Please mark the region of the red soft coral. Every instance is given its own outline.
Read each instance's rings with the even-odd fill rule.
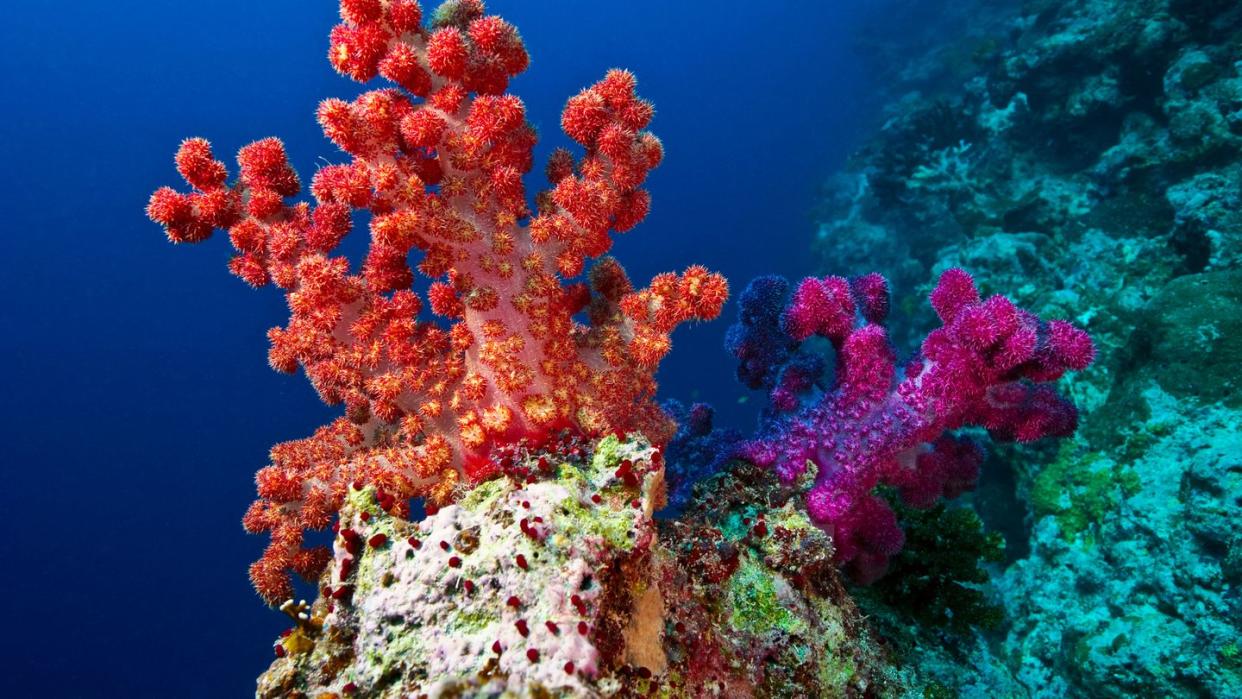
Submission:
[[[380,486],[395,509],[412,496],[444,503],[473,481],[493,475],[485,456],[493,445],[568,427],[589,436],[622,431],[644,432],[654,443],[668,440],[673,426],[653,402],[655,367],[669,349],[668,335],[681,321],[716,318],[728,293],[724,279],[699,267],[658,277],[649,289],[635,291],[615,261],[598,262],[589,287],[564,283],[611,247],[610,231],[628,231],[646,215],[650,201],[642,182],[663,157],[659,140],[644,130],[653,108],[635,95],[633,75],[616,70],[568,102],[561,120],[568,134],[587,150],[576,162],[562,150],[548,163],[552,189],[538,197],[538,212],[529,209],[521,176],[531,169],[535,134],[519,98],[503,94],[510,78],[527,68],[528,56],[515,29],[474,2],[450,2],[435,14],[434,30],[421,27],[418,3],[341,0],[342,23],[332,31],[329,59],[339,72],[361,82],[381,75],[400,86],[367,92],[352,101],[325,100],[317,113],[325,134],[353,160],[320,169],[310,186],[317,205],[287,202],[301,187],[279,139],[263,139],[240,150],[240,177],[233,186],[205,140],[190,139],[177,154],[178,169],[195,191],[186,195],[164,187],[153,195],[147,211],[174,242],[199,242],[224,227],[237,251],[229,269],[253,287],[272,283],[285,290],[292,315],[287,326],[270,331],[270,363],[281,372],[303,368],[325,402],[344,405],[346,416],[306,439],[280,444],[258,477],[259,499],[245,517],[247,530],[271,532],[272,543],[250,574],[263,599],[273,604],[291,595],[289,571],[312,577],[322,568],[323,555],[302,549],[303,530],[324,528],[355,480]],[[360,271],[332,252],[349,230],[355,209],[369,209],[371,245]],[[430,310],[453,321],[449,330],[417,318],[423,303],[412,291],[411,251],[421,252],[420,272],[436,280],[428,295]],[[573,318],[589,304],[589,326]]]

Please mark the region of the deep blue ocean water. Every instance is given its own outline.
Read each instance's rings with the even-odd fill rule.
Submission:
[[[171,158],[182,137],[205,135],[223,157],[255,138],[280,135],[305,182],[320,163],[343,159],[314,124],[313,108],[324,96],[350,97],[364,88],[334,74],[324,57],[336,3],[262,2],[163,3],[116,0],[9,6],[0,25],[0,226],[0,358],[1,568],[4,633],[0,635],[0,688],[9,696],[231,697],[249,694],[285,621],[255,597],[244,573],[265,542],[242,532],[238,520],[253,495],[252,475],[274,442],[307,435],[335,413],[319,403],[303,377],[278,376],[266,364],[264,331],[287,318],[278,292],[251,290],[227,273],[224,235],[196,248],[170,246],[142,213],[147,197],[160,184],[180,185]],[[865,119],[869,85],[852,48],[852,36],[876,11],[870,2],[686,2],[566,3],[494,1],[488,7],[517,25],[533,58],[531,69],[511,84],[541,132],[540,157],[566,141],[557,127],[562,102],[614,66],[632,69],[658,111],[652,128],[665,142],[668,158],[650,179],[654,213],[619,241],[614,251],[636,281],[696,262],[726,273],[737,291],[754,275],[775,271],[794,276],[810,272],[811,211],[820,179],[844,159]],[[661,374],[665,397],[711,400],[734,425],[746,426],[730,359],[719,346],[733,308],[717,323],[679,331]]]

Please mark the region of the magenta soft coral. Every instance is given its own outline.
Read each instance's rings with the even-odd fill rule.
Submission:
[[[283,373],[303,368],[325,402],[344,405],[345,416],[305,439],[278,445],[257,478],[259,498],[244,518],[247,530],[271,532],[272,544],[250,572],[258,592],[271,603],[290,595],[289,571],[314,577],[327,559],[325,550],[303,549],[303,530],[325,528],[354,481],[377,485],[394,512],[416,495],[444,503],[470,484],[496,474],[489,450],[522,438],[538,440],[564,428],[587,436],[636,431],[661,444],[675,428],[654,402],[656,366],[670,349],[669,335],[680,322],[717,316],[728,292],[725,279],[700,267],[656,277],[647,289],[636,290],[614,259],[597,261],[585,283],[566,283],[612,246],[611,231],[627,231],[644,218],[650,203],[642,182],[664,156],[659,140],[644,130],[654,113],[650,104],[636,96],[634,76],[618,69],[568,101],[561,118],[566,133],[586,150],[581,159],[558,149],[547,166],[551,186],[530,209],[521,177],[531,169],[535,136],[520,99],[502,92],[530,61],[516,29],[474,0],[449,0],[424,27],[421,7],[412,0],[341,0],[342,23],[332,30],[329,60],[339,72],[363,83],[380,75],[396,86],[366,92],[350,102],[331,98],[320,104],[317,117],[326,135],[353,159],[319,169],[309,186],[317,204],[287,202],[302,188],[279,139],[264,139],[240,149],[238,179],[233,185],[205,139],[186,140],[175,160],[192,193],[162,188],[152,195],[147,211],[173,242],[198,242],[225,228],[236,251],[230,270],[254,287],[272,284],[285,290],[291,313],[288,325],[270,331],[269,363]],[[361,208],[370,212],[370,247],[359,271],[335,251]],[[412,290],[411,251],[422,253],[417,269],[433,280],[425,302],[430,311],[449,320],[448,328],[419,318],[425,301]],[[590,325],[574,320],[585,309]]]
[[[1044,322],[1000,295],[982,300],[971,277],[959,268],[943,274],[930,299],[943,324],[923,341],[920,353],[899,372],[883,323],[888,311],[888,290],[882,276],[806,278],[789,297],[788,282],[775,276],[756,279],[741,296],[741,321],[730,331],[729,348],[743,362],[738,374],[752,387],[768,389],[771,399],[761,434],[738,448],[738,455],[773,470],[788,484],[810,477],[805,502],[810,518],[833,533],[837,559],[865,583],[882,574],[889,558],[902,548],[905,538],[889,505],[874,492],[879,484],[894,487],[907,504],[923,509],[975,486],[983,455],[976,443],[947,433],[965,426],[982,426],[998,439],[1025,441],[1070,435],[1076,427],[1076,411],[1050,384],[1069,370],[1081,370],[1093,361],[1094,349],[1088,334],[1062,321]],[[832,386],[823,387],[824,364],[800,346],[811,336],[825,337],[835,349],[836,363]]]

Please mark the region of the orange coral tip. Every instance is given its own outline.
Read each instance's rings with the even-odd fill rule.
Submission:
[[[646,217],[649,212],[651,199],[649,193],[644,190],[634,190],[623,195],[618,205],[612,224],[613,229],[619,232],[625,232],[631,230]]]
[[[586,90],[571,98],[567,103],[562,113],[561,122],[562,129],[572,139],[582,145],[587,146],[591,145],[599,131],[608,123],[609,115],[603,99],[597,92]]]
[[[227,172],[223,163],[214,159],[209,142],[202,138],[189,138],[182,143],[175,157],[176,165],[179,172],[186,181],[197,189],[205,191],[221,187],[227,178]]]
[[[165,186],[158,189],[151,195],[146,211],[149,218],[155,222],[165,227],[180,226],[190,222],[194,216],[193,206],[188,195],[177,192],[170,187]]]
[[[283,142],[276,138],[266,138],[247,145],[240,150],[237,158],[241,171],[240,176],[243,183],[252,188],[271,190],[283,196],[293,196],[299,191],[300,185],[297,176],[288,162]]]
[[[380,0],[340,0],[340,14],[342,19],[353,24],[360,24],[377,21],[383,17],[383,7]]]
[[[421,109],[411,113],[403,118],[400,125],[400,132],[408,145],[415,148],[434,148],[439,141],[447,125],[444,120],[432,111],[427,109]]]
[[[605,76],[595,87],[601,95],[613,109],[620,109],[634,99],[634,93],[637,83],[635,76],[630,71],[622,69],[610,69]]]
[[[396,43],[389,50],[386,56],[381,62],[378,67],[380,75],[418,96],[423,97],[428,95],[432,87],[432,79],[419,63],[417,54],[414,49],[404,43]]]
[[[464,74],[468,55],[468,51],[465,40],[460,30],[455,27],[444,27],[435,31],[427,42],[426,55],[429,67],[438,75],[451,80],[460,80]]]
[[[229,263],[229,268],[232,273],[253,287],[257,288],[266,285],[270,280],[267,271],[260,258],[253,253],[243,253],[232,258]]]
[[[399,34],[418,31],[422,18],[422,12],[419,3],[414,0],[392,0],[389,5],[388,12],[388,22],[391,28]]]
[[[338,25],[331,30],[330,38],[329,61],[338,72],[360,82],[365,82],[377,76],[379,63],[387,52],[388,43],[391,38],[387,31],[377,23],[370,23],[359,26]]]

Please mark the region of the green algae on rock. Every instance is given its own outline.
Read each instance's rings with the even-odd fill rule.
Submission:
[[[663,503],[663,473],[654,449],[639,437],[601,439],[577,456],[529,453],[512,470],[527,477],[493,479],[418,523],[387,515],[376,503],[373,488],[353,491],[341,518],[333,562],[321,582],[320,597],[306,611],[307,620],[276,642],[278,658],[259,680],[259,696],[487,697],[637,696],[688,697],[739,691],[756,696],[907,696],[913,685],[910,675],[891,665],[886,651],[854,605],[831,564],[831,539],[808,521],[770,474],[740,463],[699,487],[685,519],[658,523],[651,514]]]

